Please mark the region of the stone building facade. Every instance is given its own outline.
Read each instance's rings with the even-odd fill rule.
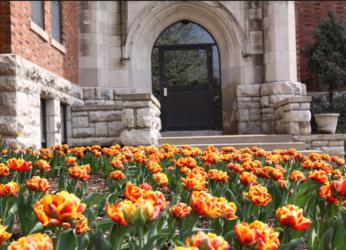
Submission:
[[[307,135],[311,133],[308,103],[301,104],[307,94],[305,85],[297,80],[296,18],[294,1],[101,1],[59,2],[59,19],[55,21],[57,9],[52,9],[58,1],[42,2],[43,25],[39,26],[33,20],[33,1],[12,2],[3,0],[0,4],[0,18],[5,21],[0,23],[0,137],[7,143],[14,142],[38,147],[42,145],[49,146],[63,142],[76,145],[124,143],[129,144],[156,144],[162,128],[161,120],[172,111],[165,100],[159,100],[153,96],[152,54],[157,39],[169,27],[178,22],[197,24],[208,32],[217,46],[220,84],[222,127],[221,134],[257,134],[292,133],[298,135]],[[283,113],[277,104],[282,102],[288,107],[295,107],[291,113],[298,112],[303,113],[291,123],[283,120]],[[60,42],[53,38],[57,28],[51,24],[59,22]],[[210,52],[208,44],[198,44],[196,50]],[[167,97],[167,88],[161,84],[160,97]],[[213,99],[212,92],[206,90],[208,97],[205,102]],[[207,54],[208,64],[215,61]],[[181,44],[176,47],[185,49],[189,47]],[[168,87],[168,96],[173,93]],[[181,101],[178,97],[173,104]],[[186,100],[194,100],[193,95]]]

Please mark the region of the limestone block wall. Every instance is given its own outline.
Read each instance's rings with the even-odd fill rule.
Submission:
[[[309,135],[295,135],[291,138],[295,141],[305,142],[308,148],[314,150],[319,150],[331,155],[335,155],[343,158],[345,155],[344,146],[344,142],[346,139],[346,134],[313,134]]]
[[[311,127],[310,123],[311,117],[310,107],[311,97],[309,96],[302,96],[300,97],[289,97],[282,101],[277,103],[274,105],[275,121],[275,133],[298,135],[307,135],[311,134]]]
[[[242,85],[237,85],[236,100],[236,104],[234,108],[236,111],[236,118],[238,126],[238,133],[243,134],[263,133],[268,134],[275,133],[275,126],[276,120],[274,110],[274,105],[290,97],[298,97],[306,95],[306,85],[299,82],[291,82],[276,82],[260,84]],[[310,122],[311,115],[309,119]]]
[[[122,106],[122,101],[120,96],[111,88],[105,88],[103,87],[95,88],[89,87],[91,88],[83,88],[83,94],[84,106],[75,106],[71,108],[71,116],[70,137],[68,140],[70,144],[75,146],[80,145],[91,145],[95,144],[104,145],[108,145],[120,143],[120,133],[122,130],[121,114]]]
[[[160,105],[157,99],[153,95],[149,94],[128,94],[122,95],[123,105],[122,115],[122,120],[123,130],[120,136],[121,142],[125,145],[157,145],[160,134],[159,132],[161,128],[160,111]]]
[[[47,130],[50,139],[48,146],[50,146],[61,142],[60,138],[61,126],[59,126],[60,116],[60,106],[58,104],[63,103],[69,105],[82,105],[81,97],[82,93],[80,87],[66,80],[15,54],[0,54],[0,131],[1,139],[6,144],[15,143],[19,145],[31,146],[37,148],[41,146],[40,98],[45,99],[47,103]]]

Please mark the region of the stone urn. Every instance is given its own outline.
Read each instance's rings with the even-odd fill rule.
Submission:
[[[339,114],[337,113],[325,113],[321,114],[316,114],[314,115],[317,126],[318,131],[322,133],[335,134],[338,120]]]

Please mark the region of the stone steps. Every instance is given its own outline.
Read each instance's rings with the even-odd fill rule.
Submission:
[[[271,151],[275,149],[287,149],[294,148],[298,150],[305,150],[306,148],[306,144],[301,142],[275,142],[273,143],[268,142],[264,143],[219,143],[199,144],[173,144],[177,146],[187,145],[200,148],[203,149],[210,145],[214,146],[219,149],[223,147],[230,146],[234,147],[238,149],[248,147],[256,146],[260,148],[262,148],[268,151]]]
[[[163,137],[159,138],[159,144],[170,143],[168,144],[179,145],[186,144],[190,145],[195,144],[199,144],[203,145],[204,144],[208,145],[221,144],[225,145],[238,144],[243,145],[241,144],[247,145],[257,143],[270,143],[274,144],[276,143],[283,142],[288,143],[286,142],[292,143],[292,135],[268,135],[258,134],[256,135],[225,135],[203,136],[183,136],[167,137]]]

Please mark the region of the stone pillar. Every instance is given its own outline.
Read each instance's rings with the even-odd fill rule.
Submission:
[[[122,119],[123,130],[120,135],[121,142],[125,145],[157,145],[160,134],[159,132],[161,128],[160,111],[160,104],[158,100],[151,94],[123,94],[122,97],[123,102]]]
[[[57,144],[61,144],[61,126],[60,105],[60,101],[56,99],[47,99],[46,102],[46,114],[47,134],[47,147],[49,147],[53,146]]]
[[[266,1],[264,4],[264,45],[265,49],[264,54],[265,76],[265,82],[279,82],[286,81],[297,82],[296,44],[295,15],[295,5],[294,1]]]
[[[274,105],[279,102],[289,97],[296,96],[302,96],[306,95],[306,85],[297,81],[296,43],[295,20],[295,7],[293,1],[266,1],[263,6],[264,49],[264,84],[262,84],[260,92],[261,98],[262,124],[262,131],[265,133],[275,133],[275,124]]]

